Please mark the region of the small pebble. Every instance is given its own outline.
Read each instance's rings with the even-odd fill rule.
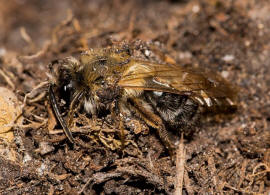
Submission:
[[[227,71],[223,71],[222,70],[221,75],[223,78],[228,78],[229,74],[229,72]]]
[[[221,59],[226,62],[230,62],[234,60],[235,56],[234,58],[234,55],[226,54],[228,55],[226,55]]]

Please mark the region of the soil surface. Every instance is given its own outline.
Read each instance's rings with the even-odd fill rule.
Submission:
[[[117,0],[109,1],[101,0],[97,1],[75,0],[58,1],[10,0],[0,2],[0,86],[12,91],[18,99],[12,97],[13,104],[4,103],[11,110],[10,119],[5,118],[2,111],[0,124],[7,124],[6,120],[11,120],[9,128],[0,131],[0,194],[171,194],[178,189],[184,194],[263,194],[270,191],[270,38],[270,1],[240,0],[167,0],[131,1]],[[198,127],[200,131],[194,134],[191,139],[184,139],[179,148],[180,164],[175,164],[154,130],[150,128],[141,120],[134,118],[125,124],[125,146],[122,147],[118,129],[114,126],[109,113],[106,117],[93,119],[84,113],[76,113],[76,125],[72,130],[77,144],[71,144],[67,139],[53,113],[48,99],[47,84],[49,71],[48,66],[52,61],[70,56],[77,56],[86,49],[110,46],[124,42],[133,47],[136,55],[152,60],[175,62],[180,65],[198,67],[216,72],[228,80],[239,92],[238,110],[232,115],[224,117],[216,116],[204,117]],[[14,105],[21,108],[14,119]],[[67,113],[63,105],[62,109],[63,115]],[[8,92],[0,95],[7,96]]]

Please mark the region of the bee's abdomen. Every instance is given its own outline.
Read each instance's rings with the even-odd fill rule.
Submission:
[[[193,130],[191,130],[198,121],[199,117],[199,105],[193,100],[188,97],[189,96],[175,94],[164,92],[157,92],[147,91],[149,92],[145,92],[145,95],[147,100],[152,106],[155,111],[162,119],[168,128],[169,127],[170,129],[174,129],[178,131],[187,131],[185,130],[191,131]]]

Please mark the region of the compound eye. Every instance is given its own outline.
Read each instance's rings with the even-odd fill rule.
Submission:
[[[70,82],[68,83],[61,86],[63,87],[60,87],[60,92],[59,90],[60,94],[59,94],[61,98],[61,99],[65,100],[66,103],[69,104],[72,98],[72,96],[74,92],[74,86],[72,82]]]
[[[73,86],[73,85],[74,84],[70,83],[66,85],[65,84],[63,88],[64,92],[68,93],[72,90]]]

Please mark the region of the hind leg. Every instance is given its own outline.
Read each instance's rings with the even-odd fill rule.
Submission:
[[[140,99],[136,98],[132,98],[131,100],[130,98],[130,105],[129,103],[131,110],[132,110],[143,120],[150,126],[156,129],[159,136],[165,146],[168,150],[171,156],[173,156],[173,153],[176,147],[176,146],[165,126],[161,118],[153,112],[152,107],[146,102]]]

